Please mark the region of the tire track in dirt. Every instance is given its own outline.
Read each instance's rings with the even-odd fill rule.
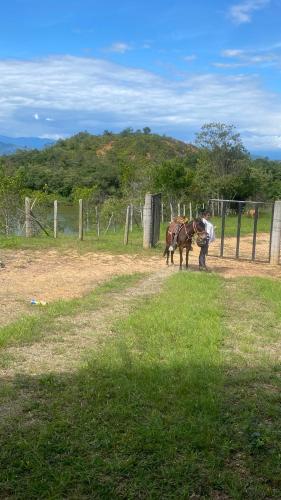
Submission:
[[[132,287],[126,289],[120,293],[114,292],[105,295],[105,299],[97,309],[79,314],[73,317],[62,317],[57,319],[54,326],[54,332],[41,340],[29,345],[7,347],[4,351],[5,355],[10,361],[7,368],[0,369],[0,377],[7,380],[19,375],[37,376],[42,374],[68,372],[77,369],[86,358],[87,352],[93,348],[98,349],[103,343],[105,338],[114,334],[112,327],[115,321],[128,315],[133,309],[139,299],[151,296],[159,293],[165,279],[178,269],[174,267],[167,267],[159,271],[155,272]]]

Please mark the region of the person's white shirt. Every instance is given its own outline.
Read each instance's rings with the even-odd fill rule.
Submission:
[[[212,243],[215,239],[215,233],[213,224],[211,222],[204,218],[202,218],[203,223],[204,222],[207,234],[208,234],[209,243]]]

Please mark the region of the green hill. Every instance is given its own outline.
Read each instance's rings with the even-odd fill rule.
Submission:
[[[144,190],[148,188],[151,174],[154,166],[164,161],[177,158],[182,159],[196,154],[196,148],[183,142],[167,137],[139,131],[133,132],[129,128],[118,134],[107,132],[99,136],[91,135],[85,131],[65,140],[59,140],[56,144],[41,151],[37,150],[19,150],[15,153],[1,158],[2,163],[8,173],[14,173],[20,169],[24,174],[26,187],[33,189],[42,189],[47,186],[48,192],[57,192],[64,196],[69,196],[74,187],[92,186],[96,185],[103,194],[117,194],[122,190],[122,186],[129,180],[128,184],[137,186],[141,185]]]

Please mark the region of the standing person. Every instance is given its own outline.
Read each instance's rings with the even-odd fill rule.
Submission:
[[[208,269],[206,266],[206,257],[208,254],[208,250],[210,242],[211,244],[215,239],[215,235],[214,228],[213,224],[209,221],[211,215],[210,211],[206,210],[204,212],[203,210],[201,217],[206,229],[207,235],[207,243],[203,246],[201,248],[199,256],[199,270],[202,271],[208,271]]]

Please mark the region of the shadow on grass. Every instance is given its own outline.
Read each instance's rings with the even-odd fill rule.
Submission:
[[[237,371],[210,364],[171,363],[168,367],[166,362],[142,366],[141,359],[137,364],[126,353],[126,359],[116,366],[96,361],[76,374],[47,375],[34,378],[19,375],[11,381],[1,381],[2,393],[6,402],[2,409],[0,491],[0,498],[84,498],[154,498],[206,498],[280,498],[280,445],[278,440],[279,396],[275,389],[278,367],[262,371],[255,369]]]

